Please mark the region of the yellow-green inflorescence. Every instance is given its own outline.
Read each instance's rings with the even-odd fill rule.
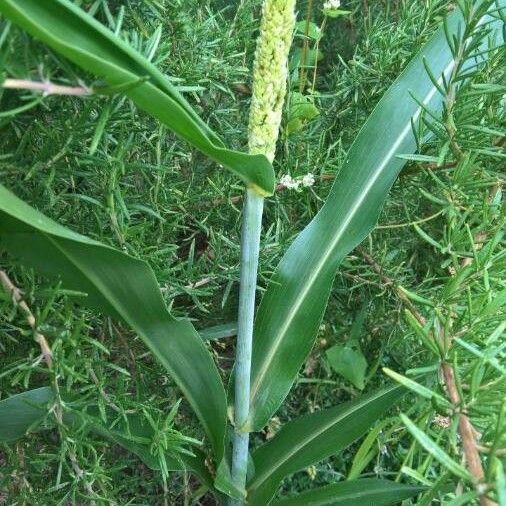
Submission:
[[[255,57],[253,91],[249,123],[249,151],[254,154],[265,154],[270,161],[274,160],[275,149],[281,121],[283,104],[286,92],[286,87],[288,68],[288,55],[292,40],[293,30],[295,22],[295,0],[264,0],[262,19]]]

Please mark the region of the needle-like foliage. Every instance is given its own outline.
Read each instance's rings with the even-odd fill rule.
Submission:
[[[258,430],[251,438],[246,491],[230,477],[232,424],[227,427],[224,384],[233,373],[238,298],[242,188],[212,160],[221,161],[263,194],[270,191],[258,167],[237,165],[238,160],[255,160],[246,153],[253,59],[261,11],[259,2],[161,1],[119,5],[113,1],[44,3],[22,0],[0,6],[7,18],[0,18],[1,106],[0,199],[0,501],[24,503],[115,504],[119,503],[212,504],[232,500],[249,504],[358,504],[502,503],[503,498],[504,348],[503,218],[501,207],[504,154],[502,1],[366,2],[298,2],[283,116],[272,108],[281,125],[278,146],[249,146],[256,153],[266,153],[280,177],[276,195],[266,204],[261,241],[257,298],[263,299],[256,322],[250,421],[235,430]],[[125,52],[101,53],[87,59],[81,49],[95,29]],[[181,130],[179,121],[149,95],[177,102],[197,130]],[[67,31],[54,13],[66,8],[75,21]],[[57,28],[44,32],[41,26],[49,19]],[[323,264],[325,280],[313,272]],[[198,147],[193,152],[176,134]],[[27,36],[17,23],[44,42]],[[227,418],[235,419],[232,401]]]

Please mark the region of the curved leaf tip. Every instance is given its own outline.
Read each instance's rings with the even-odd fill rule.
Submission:
[[[123,92],[139,107],[158,119],[176,134],[215,161],[227,168],[247,184],[255,185],[266,195],[273,195],[275,183],[274,169],[268,159],[262,155],[252,155],[226,148],[219,137],[197,114],[171,83],[169,79],[142,55],[70,0],[1,0],[0,12],[23,29],[88,72],[106,80],[111,90]]]

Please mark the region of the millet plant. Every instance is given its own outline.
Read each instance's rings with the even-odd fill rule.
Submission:
[[[1,0],[0,12],[10,21],[100,80],[88,87],[71,88],[45,83],[23,83],[6,78],[3,86],[13,88],[31,86],[47,93],[122,95],[245,183],[236,359],[227,390],[205,342],[188,319],[175,319],[167,308],[152,269],[144,261],[76,233],[56,223],[0,185],[0,247],[13,260],[56,280],[81,304],[130,326],[175,381],[203,427],[208,444],[181,435],[171,427],[178,406],[169,412],[161,431],[143,412],[122,412],[109,403],[106,410],[83,408],[79,397],[63,391],[53,370],[52,351],[22,295],[3,271],[0,280],[27,316],[47,366],[49,385],[0,400],[0,442],[11,442],[34,430],[55,427],[64,439],[66,426],[79,426],[103,436],[137,455],[147,466],[160,471],[165,484],[169,471],[190,470],[220,503],[238,505],[395,504],[427,489],[388,480],[361,478],[335,483],[288,498],[274,499],[283,478],[345,449],[360,437],[411,388],[418,383],[387,371],[399,383],[334,407],[308,414],[287,423],[265,444],[252,448],[250,434],[262,430],[284,401],[314,343],[340,262],[373,230],[386,197],[401,169],[437,130],[442,113],[449,131],[449,147],[460,157],[451,128],[452,96],[468,76],[465,71],[481,65],[502,38],[504,0],[471,2],[462,1],[408,65],[379,102],[351,146],[324,206],[289,248],[276,269],[257,309],[255,301],[263,203],[277,188],[273,167],[288,78],[288,59],[295,22],[296,0],[265,0],[255,58],[247,153],[227,148],[219,136],[195,112],[169,79],[136,50],[69,0]],[[473,492],[484,504],[495,491],[483,485],[485,476],[466,475],[476,485]],[[100,495],[84,480],[91,502],[100,502]],[[443,359],[449,350],[430,345]],[[150,442],[155,438],[162,441],[155,453]],[[80,475],[76,457],[70,454],[76,473]],[[416,438],[421,435],[404,419]]]

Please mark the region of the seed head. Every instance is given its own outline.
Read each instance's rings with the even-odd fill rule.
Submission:
[[[252,154],[264,153],[271,162],[274,158],[276,143],[278,137],[282,114],[282,109],[286,91],[288,53],[292,42],[292,35],[295,22],[295,0],[264,0],[262,19],[255,57],[253,91],[249,123],[249,149]]]

